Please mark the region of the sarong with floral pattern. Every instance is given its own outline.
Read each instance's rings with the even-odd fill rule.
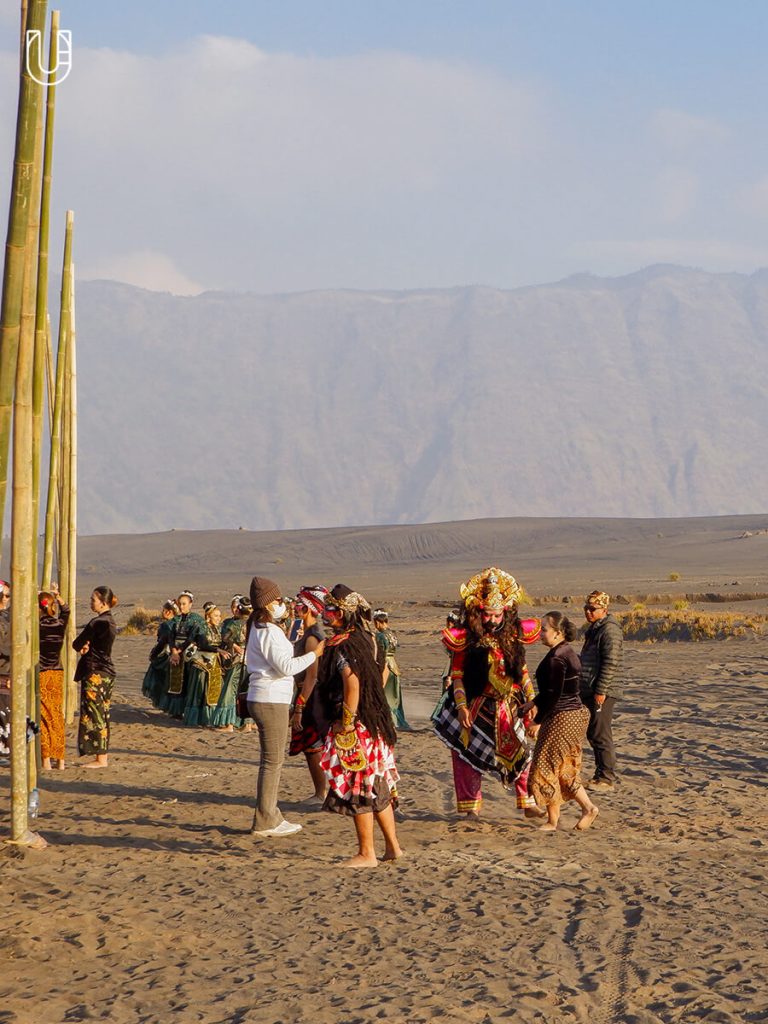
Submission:
[[[114,679],[98,674],[92,674],[81,681],[80,719],[78,737],[78,748],[80,756],[105,754],[108,752],[110,733],[110,711]]]

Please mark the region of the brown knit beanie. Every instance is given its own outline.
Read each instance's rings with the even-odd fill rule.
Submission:
[[[264,609],[271,603],[275,601],[280,601],[282,595],[278,584],[271,580],[264,577],[254,576],[250,585],[250,595],[252,604],[254,609]]]

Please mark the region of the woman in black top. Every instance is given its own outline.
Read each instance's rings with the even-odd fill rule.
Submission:
[[[540,725],[528,780],[529,790],[539,807],[546,808],[548,821],[540,827],[542,831],[556,832],[562,801],[575,800],[581,808],[582,814],[575,828],[582,831],[590,827],[598,813],[598,808],[591,801],[581,782],[582,747],[589,722],[589,712],[579,698],[580,659],[569,643],[576,637],[576,628],[561,612],[548,612],[541,622],[541,642],[550,649],[536,670],[538,697],[519,709],[519,715],[536,706],[535,722]]]
[[[73,648],[81,654],[74,679],[81,682],[81,696],[78,744],[80,756],[95,754],[95,760],[87,764],[87,768],[104,768],[108,766],[108,753],[110,734],[110,708],[115,678],[115,670],[111,656],[112,648],[117,630],[110,610],[119,602],[109,587],[96,587],[91,596],[90,606],[95,615],[73,642]]]
[[[61,654],[70,613],[69,607],[61,601],[57,583],[51,583],[51,592],[40,592],[38,599],[39,612],[40,722],[40,737],[42,764],[43,769],[50,770],[54,760],[59,770],[65,769],[65,729],[63,709],[63,673]]]

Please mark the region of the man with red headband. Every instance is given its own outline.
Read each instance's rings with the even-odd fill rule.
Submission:
[[[451,750],[458,812],[473,818],[478,818],[482,804],[482,775],[494,774],[506,789],[515,788],[518,807],[524,809],[526,816],[539,817],[540,813],[526,790],[530,759],[525,733],[534,730],[532,714],[517,718],[517,707],[534,699],[535,694],[526,667],[524,645],[535,642],[541,632],[538,619],[521,620],[517,615],[521,589],[511,575],[491,566],[477,574],[459,588],[463,604],[460,624],[444,629],[441,638],[451,658],[448,689],[442,707],[435,717],[435,732]]]

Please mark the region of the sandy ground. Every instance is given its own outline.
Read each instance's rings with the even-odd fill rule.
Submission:
[[[304,830],[285,840],[256,840],[248,834],[258,757],[256,736],[183,729],[144,704],[139,690],[151,637],[120,637],[115,649],[119,671],[110,770],[95,774],[79,768],[70,734],[71,769],[44,776],[39,830],[51,844],[45,852],[0,853],[3,905],[0,939],[0,1024],[77,1021],[329,1024],[530,1021],[589,1024],[768,1021],[768,927],[765,782],[768,639],[626,646],[627,689],[615,727],[622,785],[600,800],[601,815],[591,832],[573,832],[577,811],[566,807],[557,834],[541,835],[497,784],[486,782],[484,820],[475,826],[455,819],[449,756],[427,727],[443,661],[436,637],[445,612],[427,602],[448,597],[464,569],[431,563],[409,566],[407,588],[398,585],[402,567],[366,565],[355,579],[352,565],[330,560],[319,579],[341,579],[374,589],[372,600],[388,600],[401,642],[407,712],[415,729],[398,741],[403,819],[398,827],[406,858],[365,873],[349,873],[338,866],[354,845],[351,826],[344,819],[304,807],[309,777],[298,758],[285,763],[282,807]],[[222,602],[254,572],[203,575],[185,563],[166,575],[114,573],[124,618],[139,599],[151,604],[183,584]],[[659,589],[663,570],[627,571],[619,550],[600,570],[624,591]],[[768,590],[765,573],[709,564],[699,574],[712,586]],[[552,593],[553,580],[532,565],[520,579],[532,593]],[[269,571],[289,590],[306,581],[299,567],[274,563]],[[8,778],[0,775],[0,831],[7,828]],[[563,572],[575,590],[580,574],[593,586],[592,573],[576,563]],[[515,572],[515,558],[498,556],[498,563]],[[544,651],[530,649],[531,667]]]

